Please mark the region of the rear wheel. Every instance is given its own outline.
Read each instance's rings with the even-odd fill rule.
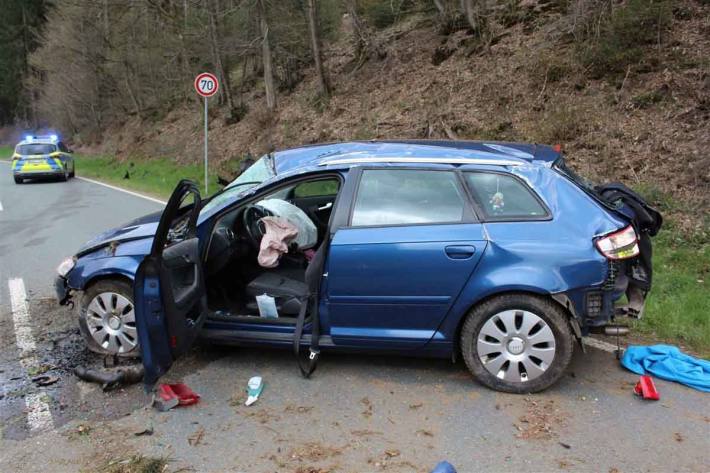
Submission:
[[[14,176],[14,182],[17,184],[22,184],[24,181],[24,179],[20,177],[16,176]]]
[[[542,391],[558,381],[571,361],[573,350],[573,339],[566,313],[554,302],[538,296],[523,294],[510,294],[492,299],[475,307],[468,315],[461,332],[461,344],[463,357],[469,370],[479,382],[495,390],[513,393],[528,393]]]
[[[89,348],[94,352],[105,355],[117,355],[123,357],[139,356],[137,329],[135,323],[135,315],[132,286],[128,282],[117,280],[103,280],[93,285],[84,293],[80,302],[79,321],[79,326]]]

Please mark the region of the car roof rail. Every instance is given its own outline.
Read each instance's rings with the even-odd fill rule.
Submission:
[[[352,157],[354,158],[325,159],[320,162],[319,166],[346,164],[386,163],[404,163],[427,164],[472,164],[485,165],[508,166],[519,166],[526,163],[521,160],[486,158],[441,157],[434,158],[418,157]]]

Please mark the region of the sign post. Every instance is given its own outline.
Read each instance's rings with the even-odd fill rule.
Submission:
[[[218,78],[214,74],[208,73],[199,73],[195,79],[194,83],[194,87],[198,94],[203,97],[204,101],[204,169],[205,191],[205,196],[208,196],[208,98],[216,94],[219,88]]]

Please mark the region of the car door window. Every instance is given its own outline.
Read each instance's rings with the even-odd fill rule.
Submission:
[[[299,184],[294,188],[293,193],[294,198],[304,198],[326,196],[333,196],[337,194],[339,186],[339,180],[334,178],[332,179],[328,179],[313,181],[309,181]]]
[[[487,220],[506,220],[543,219],[548,217],[548,212],[538,197],[520,180],[512,176],[499,173],[485,172],[466,172],[465,179],[474,197]]]
[[[443,223],[452,223],[461,222],[464,215],[465,201],[457,182],[457,177],[454,172],[430,170],[393,170],[375,169],[363,171],[353,209],[351,220],[351,226],[376,226]]]

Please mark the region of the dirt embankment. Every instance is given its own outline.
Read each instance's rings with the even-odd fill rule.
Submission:
[[[227,125],[222,111],[214,109],[209,140],[221,172],[227,176],[240,156],[307,143],[336,140],[390,138],[440,138],[481,139],[561,143],[574,164],[581,172],[600,180],[620,180],[641,188],[691,226],[700,226],[710,203],[710,79],[708,57],[710,50],[709,6],[690,0],[675,3],[659,47],[648,44],[646,54],[653,58],[654,67],[630,65],[625,73],[595,79],[579,60],[580,49],[569,33],[574,19],[570,11],[547,11],[505,28],[489,48],[471,48],[472,36],[463,30],[444,37],[431,17],[414,16],[376,34],[381,51],[354,72],[352,50],[347,42],[326,45],[326,66],[335,89],[331,98],[324,102],[318,98],[315,74],[308,74],[292,93],[280,93],[277,113],[265,113],[263,92],[257,86],[243,95],[249,111],[239,123]],[[108,130],[101,145],[90,150],[122,156],[171,156],[181,162],[194,162],[201,153],[201,108],[197,101],[191,106],[171,110],[161,121],[149,123],[131,119]]]

